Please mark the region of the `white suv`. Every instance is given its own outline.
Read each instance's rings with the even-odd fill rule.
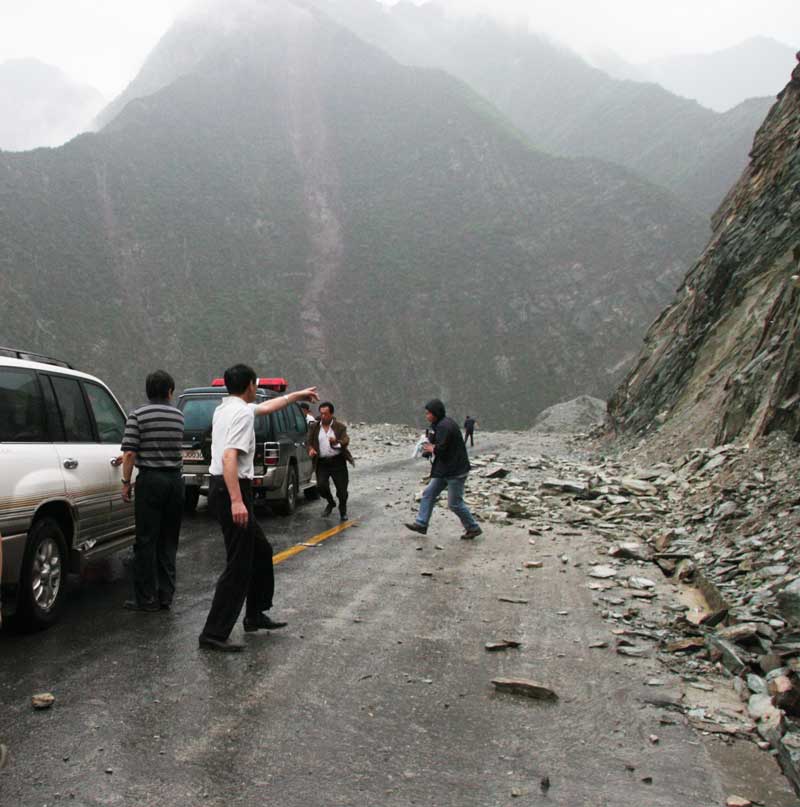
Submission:
[[[47,627],[56,620],[63,600],[67,572],[79,572],[87,562],[130,545],[133,541],[134,520],[133,505],[121,500],[120,446],[126,418],[120,405],[107,386],[93,376],[73,370],[68,364],[41,356],[0,347],[0,530],[3,564],[0,597],[4,617],[14,615],[23,626],[32,629]]]

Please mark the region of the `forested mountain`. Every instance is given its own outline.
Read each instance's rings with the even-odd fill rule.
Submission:
[[[163,40],[141,72],[154,91],[127,102],[100,133],[83,135],[60,149],[0,155],[0,341],[58,354],[107,378],[130,404],[140,398],[145,372],[162,365],[183,385],[206,382],[233,361],[248,361],[265,374],[286,374],[293,385],[318,382],[349,417],[405,421],[436,393],[456,411],[467,406],[487,425],[527,425],[541,408],[581,392],[604,395],[620,377],[643,330],[672,292],[704,238],[705,224],[662,189],[599,161],[558,159],[537,151],[494,109],[443,71],[404,67],[311,8],[287,2],[224,4],[226,24],[201,14],[180,22]]]
[[[617,80],[588,65],[582,58],[542,36],[486,18],[452,17],[434,3],[418,6],[404,1],[388,9],[373,0],[312,0],[360,36],[382,48],[405,64],[440,67],[460,78],[491,102],[539,147],[557,155],[595,157],[624,166],[672,191],[696,210],[710,215],[746,166],[748,146],[775,98],[756,99],[723,116],[654,84]],[[791,60],[785,66],[786,77],[792,69]]]
[[[33,59],[16,59],[0,63],[0,149],[20,151],[42,146],[58,146],[72,137],[91,128],[94,118],[104,103],[103,96],[96,89],[73,81],[59,69]]]

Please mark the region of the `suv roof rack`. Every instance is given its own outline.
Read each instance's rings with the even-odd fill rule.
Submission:
[[[0,346],[0,356],[38,362],[63,367],[74,370],[73,366],[65,361],[34,352],[17,350],[17,349]]]

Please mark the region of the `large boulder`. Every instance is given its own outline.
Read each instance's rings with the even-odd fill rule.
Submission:
[[[547,433],[584,431],[599,423],[604,421],[606,413],[606,401],[586,395],[582,395],[574,399],[551,406],[541,412],[533,423],[532,430]]]

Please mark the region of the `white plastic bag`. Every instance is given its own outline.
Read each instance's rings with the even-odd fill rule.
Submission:
[[[428,442],[428,438],[426,434],[422,434],[415,445],[411,455],[412,459],[418,459],[423,458],[423,446]]]

